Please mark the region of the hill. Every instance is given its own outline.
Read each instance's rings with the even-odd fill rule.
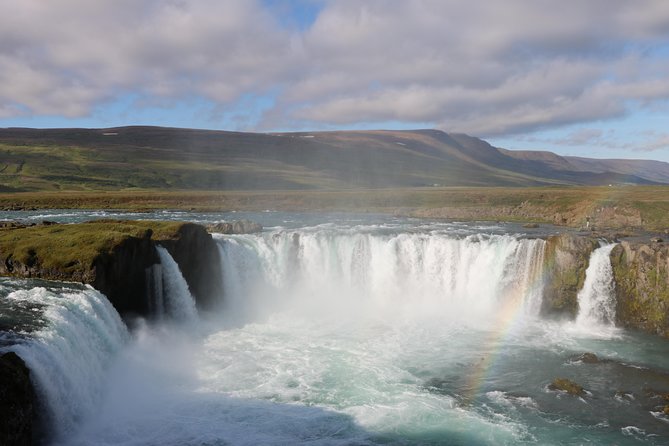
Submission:
[[[479,138],[433,130],[391,131],[347,131],[267,134],[135,126],[104,129],[34,129],[16,128],[0,129],[0,192],[62,190],[115,190],[138,189],[181,190],[283,190],[458,186],[533,186],[556,185],[669,184],[669,163],[622,160],[600,160],[559,156],[550,152],[512,151],[495,148]]]

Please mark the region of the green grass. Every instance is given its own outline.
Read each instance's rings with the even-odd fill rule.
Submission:
[[[153,231],[151,238],[158,240],[175,238],[179,229],[184,223],[178,222],[150,221],[122,221],[105,220],[80,224],[42,225],[16,229],[0,229],[0,254],[3,260],[11,257],[25,265],[31,267],[38,263],[41,269],[52,269],[69,273],[75,270],[85,270],[90,268],[95,258],[102,253],[108,252],[128,237],[143,237],[149,229]]]

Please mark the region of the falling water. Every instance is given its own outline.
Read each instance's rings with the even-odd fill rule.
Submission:
[[[625,444],[634,441],[665,445],[669,435],[662,410],[644,407],[644,388],[665,376],[627,365],[653,363],[669,369],[665,344],[655,343],[656,356],[648,356],[635,340],[591,337],[587,329],[575,334],[566,323],[539,318],[543,288],[545,241],[508,235],[458,234],[442,230],[390,230],[378,226],[350,227],[330,226],[216,237],[222,260],[225,303],[221,316],[198,319],[192,296],[176,263],[165,249],[157,248],[162,265],[153,267],[146,286],[159,294],[155,309],[164,308],[164,320],[137,326],[130,341],[121,321],[104,297],[90,288],[63,289],[34,287],[9,293],[12,304],[28,300],[44,306],[43,325],[10,347],[28,362],[57,434],[54,439],[57,445],[202,445],[309,444],[317,445],[484,444]],[[607,245],[593,252],[580,302],[579,323],[613,322],[611,269],[607,259],[613,246]],[[583,401],[550,391],[547,385],[558,376],[568,376],[593,394]],[[569,359],[584,350],[621,359],[589,364]],[[637,399],[619,401],[611,390],[619,387]]]
[[[525,315],[532,316],[538,314],[542,289],[541,274],[545,241],[538,239],[521,239],[510,236],[494,236],[475,235],[459,239],[445,234],[406,233],[398,234],[361,233],[349,231],[316,230],[297,232],[285,231],[257,236],[237,236],[218,239],[222,257],[225,293],[229,311],[253,312],[252,306],[282,305],[277,300],[301,297],[304,303],[331,303],[332,299],[342,301],[344,296],[360,305],[359,311],[366,305],[374,305],[376,309],[396,309],[458,312],[461,317],[493,312],[501,305],[510,300],[522,308]]]
[[[592,252],[583,287],[579,292],[577,298],[579,305],[579,310],[576,322],[576,326],[587,327],[594,325],[615,325],[615,298],[614,294],[615,286],[610,258],[610,253],[616,244],[605,244]]]
[[[197,321],[198,317],[195,302],[189,290],[188,285],[181,272],[178,265],[166,249],[159,246],[156,248],[161,261],[162,271],[162,293],[164,297],[165,312],[170,319],[178,322],[187,323],[193,323]]]
[[[49,427],[51,436],[58,437],[70,433],[84,419],[94,413],[101,400],[104,387],[105,371],[115,355],[127,341],[128,335],[126,328],[115,310],[104,296],[90,287],[77,288],[73,287],[39,287],[11,292],[5,298],[17,306],[28,305],[42,308],[43,313],[38,317],[43,326],[8,349],[16,352],[26,363],[30,369],[39,399],[44,408],[45,425]]]

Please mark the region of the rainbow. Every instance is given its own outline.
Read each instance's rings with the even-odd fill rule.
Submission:
[[[514,331],[519,328],[523,319],[527,314],[526,304],[530,293],[543,290],[547,273],[553,270],[555,262],[554,257],[546,258],[545,253],[545,244],[541,244],[542,254],[539,261],[534,265],[522,286],[511,286],[502,292],[500,299],[501,304],[491,329],[485,340],[483,351],[492,352],[476,363],[472,364],[465,387],[466,391],[463,397],[465,404],[470,404],[479,396],[483,387],[489,376],[493,376],[496,368],[502,360],[501,347]]]

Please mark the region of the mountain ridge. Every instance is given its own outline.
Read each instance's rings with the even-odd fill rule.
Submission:
[[[495,147],[480,138],[433,129],[255,133],[146,126],[128,126],[97,129],[49,129],[11,128],[0,129],[0,188],[4,191],[155,189],[168,190],[264,190],[379,188],[445,186],[531,186],[637,184],[669,184],[669,164],[660,161],[595,159],[564,156],[542,151],[515,151]]]

